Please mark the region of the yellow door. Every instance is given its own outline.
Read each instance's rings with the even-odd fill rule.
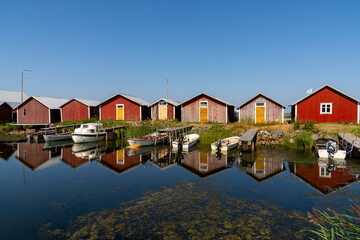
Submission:
[[[258,158],[255,162],[255,168],[258,170],[264,170],[265,166],[265,162],[264,158]]]
[[[117,164],[124,164],[124,149],[120,149],[122,150],[118,150],[117,153]]]
[[[200,152],[200,157],[199,161],[200,159],[200,164],[207,164],[208,163],[208,159],[207,154],[206,152]]]
[[[117,120],[124,120],[124,106],[122,105],[118,105],[117,108]]]
[[[256,107],[256,123],[261,123],[265,122],[265,107]]]
[[[206,107],[200,107],[200,122],[203,123],[207,123],[208,121],[208,108]]]
[[[167,106],[161,106],[160,104],[159,109],[159,119],[162,120],[166,120],[167,118]]]

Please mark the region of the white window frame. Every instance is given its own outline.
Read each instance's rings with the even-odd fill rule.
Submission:
[[[264,122],[266,122],[267,121],[266,116],[266,102],[255,102],[254,114],[255,116],[255,123],[257,123],[256,120],[256,108],[258,103],[262,103],[265,105],[263,106],[258,106],[260,107],[264,107],[265,108],[264,115]]]
[[[124,116],[125,112],[124,108],[124,104],[116,104],[116,120],[120,120],[118,118],[118,114],[117,110],[119,106],[122,106],[123,110],[123,120],[125,120]]]
[[[330,171],[328,175],[327,173],[327,168],[326,164],[325,166],[320,166],[319,164],[319,177],[326,178],[331,178],[331,173]],[[324,174],[320,171],[324,170]]]
[[[320,103],[320,114],[332,114],[332,103]],[[322,108],[325,104],[325,109],[327,109],[327,106],[330,105],[330,112],[322,112]]]
[[[208,109],[208,101],[206,100],[202,100],[200,101],[199,102],[199,123],[200,121],[200,108],[206,108]],[[207,119],[209,122],[209,111],[207,111]],[[205,106],[201,106],[201,103],[206,103],[206,107]]]

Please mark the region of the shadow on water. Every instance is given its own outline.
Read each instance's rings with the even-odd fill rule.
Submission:
[[[208,146],[199,145],[186,152],[173,151],[167,146],[132,148],[124,148],[122,142],[103,142],[84,144],[74,144],[67,142],[49,144],[45,143],[36,144],[22,143],[11,145],[0,145],[0,157],[6,161],[0,162],[0,189],[4,196],[9,196],[0,200],[0,209],[5,213],[0,216],[0,224],[5,227],[0,232],[0,238],[27,239],[66,239],[72,236],[76,239],[91,238],[107,239],[162,238],[180,239],[187,238],[242,238],[246,239],[301,238],[308,236],[309,232],[302,229],[308,224],[302,217],[313,207],[334,206],[347,207],[350,201],[359,198],[359,164],[356,160],[336,161],[319,159],[310,151],[305,152],[289,150],[282,147],[258,147],[254,153],[240,153],[236,150],[225,153],[211,152]],[[22,167],[22,179],[19,175],[19,167]],[[18,224],[22,224],[22,231],[17,228]],[[20,196],[28,196],[25,202]],[[13,220],[7,221],[10,214]]]

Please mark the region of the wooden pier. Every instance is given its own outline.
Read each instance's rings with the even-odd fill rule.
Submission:
[[[349,151],[351,150],[353,152],[349,153],[349,156],[356,158],[360,158],[360,138],[359,138],[354,135],[350,133],[346,133],[340,132],[338,135],[340,144],[345,148],[345,150]]]
[[[244,151],[253,152],[255,149],[257,138],[258,129],[250,129],[247,131],[240,137],[239,142],[239,147],[241,151]]]
[[[175,140],[179,138],[181,136],[179,135],[184,135],[191,131],[191,129],[194,127],[191,125],[189,126],[184,126],[173,128],[169,128],[161,129],[157,130],[161,133],[167,133],[168,135],[168,140],[170,144]]]

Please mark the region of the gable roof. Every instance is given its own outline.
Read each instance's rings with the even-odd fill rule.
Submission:
[[[117,96],[121,96],[130,100],[140,105],[148,106],[152,105],[150,103],[140,98],[133,96],[125,94],[118,93],[102,102],[99,104],[104,104],[102,103],[106,102],[111,99]]]
[[[61,105],[60,108],[72,101],[75,100],[89,107],[94,107],[98,106],[101,102],[100,101],[92,100],[82,99],[76,98],[74,98]]]
[[[181,103],[182,104],[183,104],[201,95],[205,95],[216,100],[221,102],[227,105],[234,106],[234,107],[236,106],[223,100],[216,97],[210,95],[203,92],[199,94]]]
[[[332,89],[345,96],[359,103],[359,100],[356,99],[348,95],[333,87],[327,84],[325,85],[320,88],[316,90],[310,94],[293,103],[292,105],[291,103],[291,106],[296,104],[308,98],[318,92],[322,90],[327,87]]]
[[[21,92],[12,91],[0,90],[0,101],[9,102],[20,103],[21,101]],[[23,95],[24,99],[27,99],[28,97],[24,92]]]
[[[15,107],[16,108],[18,108],[27,102],[31,99],[35,99],[36,100],[45,106],[50,109],[58,109],[64,104],[70,100],[66,99],[60,98],[47,97],[31,96],[28,98],[22,103]]]
[[[174,100],[170,99],[162,98],[158,100],[151,104],[151,106],[161,101],[164,101],[171,104],[175,106],[178,106],[182,103],[179,101]]]
[[[260,96],[261,96],[275,103],[283,108],[285,108],[287,107],[283,105],[272,99],[261,93],[258,94],[254,97],[249,100],[238,107],[237,108],[237,109],[241,108],[246,105],[250,102],[259,97]]]

